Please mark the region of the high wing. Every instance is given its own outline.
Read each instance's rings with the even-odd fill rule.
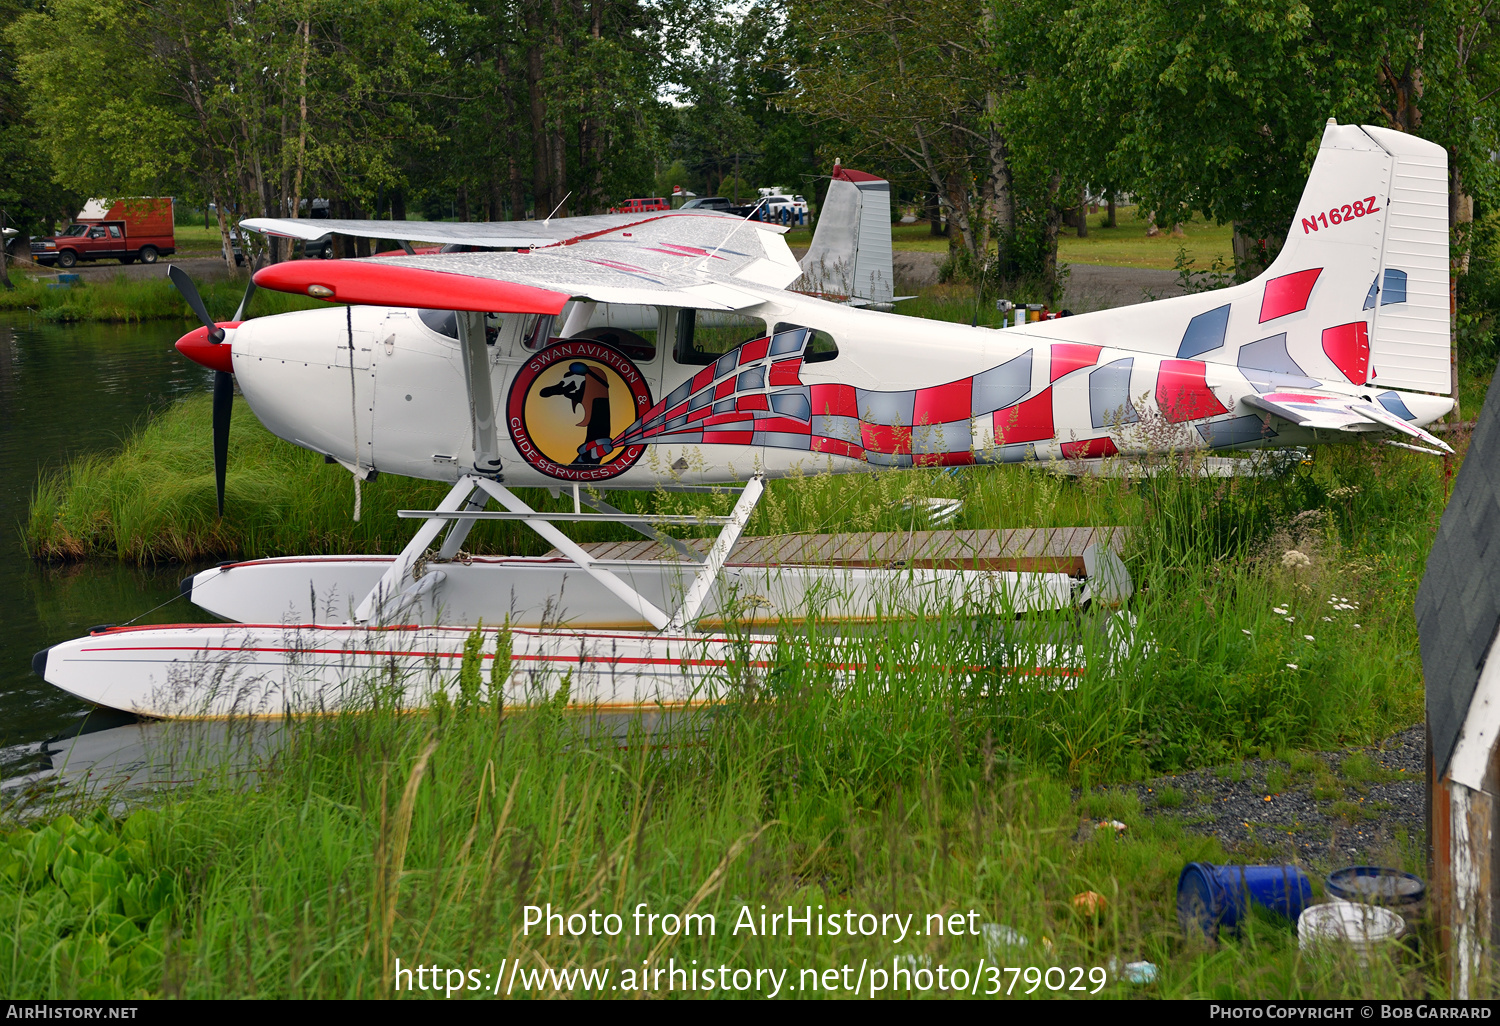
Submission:
[[[1333,430],[1356,432],[1388,429],[1418,440],[1447,453],[1453,453],[1451,447],[1431,433],[1407,422],[1376,403],[1344,396],[1295,392],[1273,392],[1263,395],[1246,395],[1242,402],[1302,427],[1318,430]]]
[[[733,311],[765,300],[755,287],[783,290],[803,273],[783,238],[781,226],[715,213],[691,211],[640,215],[605,215],[554,220],[567,231],[542,234],[544,222],[507,222],[505,232],[524,225],[539,234],[502,236],[493,225],[404,222],[357,222],[362,225],[404,225],[405,237],[426,239],[447,229],[485,229],[493,234],[468,233],[464,243],[523,247],[511,252],[390,255],[359,260],[283,262],[263,269],[254,276],[258,286],[303,293],[336,302],[500,312],[558,311],[568,299]],[[242,223],[246,229],[280,233],[327,231],[341,222],[253,218]],[[524,297],[525,306],[504,305],[507,296]]]
[[[729,221],[741,220],[733,215],[711,211],[664,211],[647,214],[637,213],[589,215],[537,220],[498,222],[432,222],[409,220],[251,218],[240,222],[241,227],[258,233],[313,242],[331,234],[400,242],[415,242],[505,248],[525,248],[575,242],[598,233],[621,229],[663,216],[717,217]],[[766,225],[768,229],[780,232],[787,229]]]

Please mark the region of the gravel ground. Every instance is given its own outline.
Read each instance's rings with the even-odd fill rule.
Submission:
[[[1318,868],[1367,863],[1401,865],[1397,829],[1405,829],[1408,849],[1425,836],[1425,727],[1419,724],[1368,748],[1294,757],[1294,764],[1276,760],[1249,760],[1234,766],[1195,771],[1133,785],[1147,815],[1179,818],[1186,830],[1218,836],[1226,851],[1265,858],[1277,855]]]

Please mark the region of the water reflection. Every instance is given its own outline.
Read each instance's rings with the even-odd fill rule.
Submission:
[[[7,775],[39,766],[36,741],[78,730],[90,708],[32,675],[30,666],[34,651],[79,635],[95,624],[127,621],[175,596],[179,579],[191,569],[180,565],[146,568],[107,563],[41,567],[24,554],[22,531],[31,494],[40,473],[61,466],[70,456],[115,447],[150,413],[185,395],[211,387],[211,372],[179,357],[172,344],[183,329],[176,321],[139,325],[59,325],[23,318],[0,319],[0,773]],[[180,599],[139,622],[203,621],[211,618]],[[206,439],[203,460],[212,461]]]

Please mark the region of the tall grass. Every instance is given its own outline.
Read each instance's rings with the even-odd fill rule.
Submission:
[[[1226,860],[1216,841],[1146,817],[1131,794],[1101,791],[1075,800],[1066,782],[1025,757],[1029,744],[1117,702],[1110,680],[1090,676],[1073,693],[1026,685],[981,695],[928,668],[827,686],[817,675],[740,693],[725,705],[649,735],[543,704],[520,713],[476,706],[434,717],[381,712],[287,722],[275,764],[255,793],[201,786],[117,826],[103,819],[9,835],[0,883],[0,982],[18,996],[347,997],[411,996],[411,976],[396,993],[396,969],[438,965],[454,997],[488,997],[519,958],[525,974],[511,996],[554,996],[564,987],[532,975],[544,969],[609,973],[601,995],[628,996],[642,966],[784,971],[782,994],[830,996],[823,970],[879,967],[884,971],[991,966],[1092,968],[1149,958],[1161,974],[1146,993],[1169,997],[1424,996],[1433,983],[1432,966],[1381,957],[1375,969],[1302,956],[1287,925],[1259,920],[1217,949],[1179,933],[1171,896],[1183,862]],[[768,936],[733,927],[792,906],[801,914],[908,915],[916,932],[897,936]],[[617,936],[560,934],[526,926],[527,906],[552,912],[618,914]],[[712,915],[714,931],[674,936],[634,927],[634,912]],[[102,886],[59,891],[47,869],[61,861],[60,880],[78,864]],[[960,915],[960,934],[929,932],[928,915]],[[907,625],[872,643],[903,645],[928,628]],[[1099,911],[1081,911],[1073,897],[1089,890],[1105,898]],[[1080,821],[1122,820],[1127,830],[1081,830]],[[1110,973],[1106,997],[1140,992]],[[980,992],[1012,983],[1004,972],[982,976]]]
[[[131,322],[174,319],[197,324],[197,319],[167,278],[131,279],[121,275],[106,281],[94,280],[67,287],[55,287],[44,280],[34,281],[12,273],[13,291],[0,290],[0,312],[29,312],[45,320],[63,322],[80,321]],[[246,288],[243,280],[198,282],[200,293],[213,317],[225,321],[234,314]],[[312,299],[260,289],[253,300],[253,314],[259,316],[312,308],[323,305]]]

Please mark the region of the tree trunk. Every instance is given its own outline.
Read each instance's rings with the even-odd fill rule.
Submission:
[[[214,209],[220,234],[221,246],[221,254],[230,273],[234,274],[236,267],[233,252],[233,245],[230,235],[230,227],[224,212],[224,201],[221,194],[213,197],[210,202]]]
[[[988,130],[988,152],[990,164],[990,175],[987,220],[992,225],[997,241],[999,264],[1004,275],[1010,272],[1010,245],[1015,233],[1015,219],[1012,170],[1008,158],[1008,144],[993,123]],[[987,94],[986,105],[992,117],[998,105],[998,95],[992,91]]]
[[[553,203],[548,216],[570,217],[570,192],[567,188],[567,141],[560,125],[551,134],[549,145],[553,162],[552,171]]]
[[[1055,301],[1060,293],[1057,270],[1057,259],[1061,212],[1058,203],[1061,180],[1061,172],[1055,170],[1049,180],[1047,192],[1046,219],[1044,225],[1044,246],[1042,275],[1044,287],[1050,300]]]
[[[391,220],[408,220],[408,218],[404,188],[397,188],[393,190],[391,198]]]
[[[940,237],[946,235],[946,227],[943,221],[941,205],[937,193],[928,191],[924,196],[924,210],[929,221],[929,227],[930,235]]]
[[[539,42],[533,38],[527,53],[527,79],[533,147],[533,200],[538,218],[545,217],[552,204],[552,190],[549,178],[552,164],[548,150],[547,111],[542,89],[542,55]],[[527,31],[534,36],[538,30],[536,8],[527,10]]]
[[[1114,192],[1108,193],[1107,210],[1107,221],[1105,226],[1109,228],[1113,228],[1117,227],[1116,201]]]
[[[468,191],[466,184],[460,184],[457,196],[457,219],[461,222],[468,222],[470,219],[470,215]]]

